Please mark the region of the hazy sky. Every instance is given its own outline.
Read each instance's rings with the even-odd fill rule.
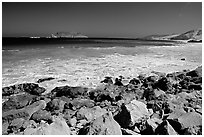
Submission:
[[[68,2],[64,3],[55,3],[51,2],[43,3],[33,3],[35,2],[24,3],[4,2],[2,5],[2,22],[3,36],[25,36],[37,35],[41,36],[61,31],[68,32],[80,32],[87,35],[91,37],[95,36],[98,37],[135,37],[153,34],[161,34],[178,33],[185,32],[189,30],[198,28],[202,28],[202,3],[176,3],[178,2],[170,3],[165,2],[163,3],[157,3],[159,2],[152,3],[148,2],[142,3],[135,2],[131,3],[123,3],[125,2],[117,3],[89,3],[91,2],[83,3],[72,3]]]

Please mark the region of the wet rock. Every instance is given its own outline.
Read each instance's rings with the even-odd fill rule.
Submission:
[[[102,81],[100,82],[103,83],[113,84],[113,82],[112,77],[104,77],[106,78]]]
[[[31,119],[37,122],[40,122],[41,120],[48,121],[46,122],[51,123],[52,122],[52,118],[51,113],[45,110],[41,110],[37,111],[34,113],[33,114],[31,117]]]
[[[114,120],[111,113],[107,113],[99,117],[92,122],[91,121],[90,125],[86,126],[82,129],[79,131],[79,135],[122,135],[122,133],[120,129],[120,125]]]
[[[61,86],[63,87],[58,87],[54,88],[51,92],[51,96],[54,97],[59,97],[63,96],[73,98],[75,98],[86,95],[86,94],[88,90],[88,88],[82,87],[75,87],[65,86]]]
[[[8,121],[12,121],[14,119],[18,118],[22,118],[26,120],[30,118],[33,113],[41,109],[43,109],[47,106],[46,105],[45,101],[41,100],[39,101],[34,103],[21,109],[7,111],[2,113],[2,121],[4,122]]]
[[[19,109],[31,104],[34,99],[36,96],[32,95],[23,94],[21,95],[11,96],[8,101],[4,102],[2,105],[2,111],[5,112],[9,110],[15,109]]]
[[[174,129],[169,123],[166,119],[164,122],[163,122],[156,128],[155,133],[157,135],[177,135],[177,133]]]
[[[45,92],[46,89],[42,87],[39,87],[39,85],[34,83],[25,83],[21,84],[15,85],[8,87],[4,87],[2,90],[2,96],[9,96],[13,94],[16,94],[24,92],[34,95],[40,95]]]
[[[37,83],[41,83],[45,81],[49,81],[54,79],[56,78],[50,77],[46,77],[48,78],[44,78],[37,80]]]
[[[121,111],[115,116],[114,117],[115,120],[120,124],[122,128],[126,128],[134,126],[136,123],[140,123],[141,120],[147,118],[149,115],[148,109],[147,109],[145,104],[139,101],[135,100],[132,100],[130,104],[124,105],[121,106]]]
[[[86,119],[87,121],[91,121],[97,118],[98,117],[99,117],[104,114],[108,112],[106,110],[99,107],[100,106],[96,106],[92,108],[86,108],[84,107],[80,108],[78,112],[77,113],[77,118],[78,120],[82,119]]]

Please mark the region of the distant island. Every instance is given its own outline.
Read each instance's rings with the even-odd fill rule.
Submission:
[[[58,32],[54,34],[51,34],[51,38],[87,38],[89,37],[78,32]]]

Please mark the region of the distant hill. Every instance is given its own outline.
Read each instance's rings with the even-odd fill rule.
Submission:
[[[51,37],[54,38],[87,38],[89,37],[78,32],[58,32],[54,34],[51,34]]]
[[[196,29],[198,30],[191,30],[187,32],[180,34],[176,34],[160,35],[152,35],[144,37],[143,39],[154,40],[175,40],[188,41],[186,42],[191,41],[202,41],[202,30],[200,29]]]
[[[202,30],[193,30],[186,32],[175,37],[170,38],[173,40],[193,40],[198,41],[202,40]]]

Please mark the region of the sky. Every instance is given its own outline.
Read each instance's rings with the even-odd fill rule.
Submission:
[[[163,34],[182,33],[193,29],[202,28],[202,2],[162,2],[153,2],[155,3],[147,2],[142,3],[140,2],[105,2],[97,2],[93,3],[89,2],[78,2],[74,3],[68,2],[20,2],[2,2],[2,31],[3,37],[24,36],[48,36],[53,33],[60,32],[80,32],[90,37],[129,37],[133,38],[138,37],[156,34]]]

